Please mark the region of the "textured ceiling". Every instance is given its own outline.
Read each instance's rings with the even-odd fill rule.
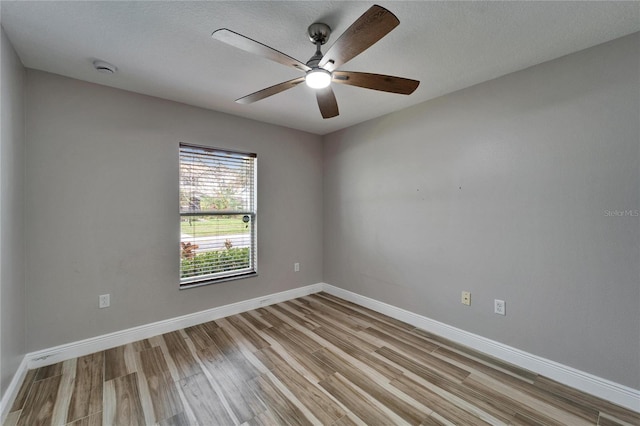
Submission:
[[[305,29],[313,22],[325,22],[334,30],[328,45],[374,3],[333,1],[293,2],[258,1],[202,2],[93,1],[88,2],[30,1],[2,1],[0,7],[2,26],[26,67],[172,100],[319,134],[324,134],[410,106],[444,94],[623,36],[640,30],[640,2],[598,2],[425,2],[383,1],[378,3],[399,17],[400,25],[384,38],[340,69],[395,75],[420,80],[421,84],[411,96],[396,95],[343,85],[334,85],[341,116],[322,120],[312,90],[303,85],[249,105],[236,104],[235,99],[261,89],[300,76],[297,71],[239,50],[212,39],[210,35],[215,29],[226,28],[260,41],[305,63],[314,53],[314,47],[308,40]],[[116,75],[98,74],[91,65],[94,59],[106,60],[120,68]]]

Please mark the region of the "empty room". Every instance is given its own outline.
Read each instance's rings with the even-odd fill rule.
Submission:
[[[640,425],[640,1],[72,1],[0,1],[1,47],[0,76],[0,425],[60,425]]]

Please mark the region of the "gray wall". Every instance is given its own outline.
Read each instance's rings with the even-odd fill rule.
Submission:
[[[1,123],[0,152],[0,312],[0,395],[4,394],[25,353],[25,310],[26,304],[24,258],[25,251],[24,236],[24,187],[25,89],[26,73],[21,63],[3,30],[0,28],[1,57],[0,62]]]
[[[32,351],[319,282],[322,278],[322,144],[318,136],[36,71],[27,72],[27,146],[26,213],[28,318],[27,350]],[[259,277],[179,291],[178,144],[182,142],[255,152],[258,156],[258,179]],[[98,309],[98,294],[111,293],[111,308]],[[301,272],[293,273],[293,262],[301,262]]]
[[[640,389],[640,217],[607,215],[607,211],[640,210],[640,105],[640,37],[636,34],[490,81],[324,137],[324,281],[631,387]],[[507,301],[507,317],[493,314],[493,298]],[[468,308],[459,302],[462,289],[472,292],[472,305]]]

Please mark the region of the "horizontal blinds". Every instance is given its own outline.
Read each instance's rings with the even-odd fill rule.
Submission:
[[[220,280],[250,273],[257,272],[256,215],[256,155],[226,151],[180,144],[180,188],[181,240],[180,244],[181,262],[181,285],[193,285],[205,281]]]
[[[181,198],[180,209],[181,213],[205,212],[216,213],[229,211],[234,212],[255,212],[255,154],[242,154],[185,145],[180,146],[180,176]]]

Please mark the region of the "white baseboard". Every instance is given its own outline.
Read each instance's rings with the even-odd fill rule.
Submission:
[[[322,291],[323,284],[315,284],[251,299],[181,316],[99,336],[30,353],[26,355],[28,359],[28,368],[32,369],[100,351],[188,327],[217,319],[300,297]]]
[[[604,399],[640,413],[640,391],[544,358],[523,351],[463,330],[388,304],[325,283],[322,287],[324,291],[335,296],[389,316],[453,341],[497,358],[504,361],[554,380],[587,393]]]
[[[277,303],[293,299],[321,291],[323,287],[323,283],[318,283],[235,303],[148,324],[91,338],[33,352],[26,354],[2,398],[0,402],[0,425],[4,422],[28,370],[108,349],[125,344],[221,318]]]
[[[7,416],[20,389],[21,384],[26,376],[28,370],[26,357],[23,358],[18,368],[5,392],[0,400],[0,424],[4,424]]]
[[[388,304],[324,283],[318,283],[307,286],[260,297],[124,330],[29,353],[25,355],[8,388],[0,400],[0,425],[4,422],[28,370],[89,354],[154,336],[258,308],[323,291],[397,319],[533,372],[540,374],[569,386],[635,411],[640,412],[640,391],[616,383],[526,352]]]

